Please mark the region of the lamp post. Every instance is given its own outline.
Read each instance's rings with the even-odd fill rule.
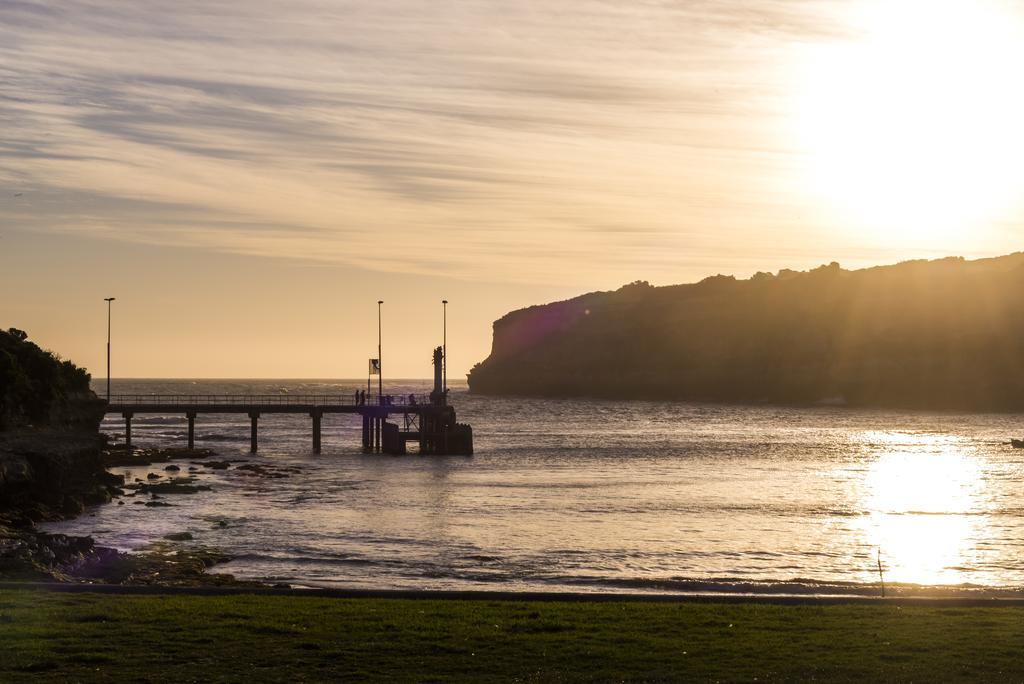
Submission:
[[[447,392],[447,365],[446,342],[446,311],[448,300],[442,300],[443,310],[443,354],[442,358],[443,376],[443,389]]]
[[[108,303],[108,330],[106,350],[107,352],[107,359],[106,397],[108,405],[110,402],[110,398],[111,394],[110,390],[111,364],[111,303],[116,299],[113,297],[103,299]]]
[[[378,387],[379,401],[383,402],[382,379],[382,366],[381,343],[381,305],[383,304],[383,300],[378,300]]]

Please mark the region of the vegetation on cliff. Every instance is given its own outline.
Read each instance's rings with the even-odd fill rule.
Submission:
[[[952,258],[849,271],[834,263],[806,272],[759,273],[746,281],[718,275],[694,284],[655,288],[639,281],[613,292],[601,292],[510,313],[495,323],[492,354],[469,374],[470,389],[479,393],[811,404],[822,402],[872,406],[982,410],[1024,410],[1024,253],[997,258],[973,261]]]
[[[110,499],[110,488],[118,483],[105,472],[100,456],[102,440],[97,429],[104,413],[103,403],[89,388],[89,376],[86,371],[29,341],[23,331],[12,328],[0,334],[0,513],[9,516],[16,513],[37,520],[78,514],[86,504]]]
[[[96,399],[89,387],[90,376],[85,370],[49,351],[44,350],[28,340],[25,332],[11,327],[5,332],[0,330],[0,430],[23,426],[64,426],[68,423],[81,424],[81,402]]]

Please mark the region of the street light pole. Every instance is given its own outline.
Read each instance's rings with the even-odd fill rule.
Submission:
[[[116,299],[113,297],[103,299],[108,303],[108,326],[107,345],[106,349],[107,353],[107,368],[106,391],[106,395],[107,403],[110,403],[111,392],[110,388],[111,366],[111,303]]]
[[[449,300],[442,300],[443,308],[443,356],[442,360],[443,362],[443,386],[445,391],[447,391],[447,364],[446,341],[446,308]]]
[[[381,305],[383,304],[383,300],[378,300],[378,387],[379,401],[383,401],[382,380],[382,366],[381,343]]]

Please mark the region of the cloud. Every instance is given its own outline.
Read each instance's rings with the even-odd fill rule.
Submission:
[[[612,2],[604,0],[504,3],[486,1],[280,2],[70,0],[60,3],[0,0],[0,118],[7,125],[0,148],[0,180],[38,198],[30,211],[0,203],[0,222],[16,229],[76,233],[149,244],[186,244],[202,249],[462,277],[563,282],[589,270],[632,274],[637,266],[669,272],[679,263],[673,249],[713,249],[705,233],[735,229],[735,195],[746,197],[747,228],[794,220],[757,178],[785,168],[787,151],[770,126],[785,84],[785,57],[790,41],[827,39],[843,29],[830,20],[831,2]]]

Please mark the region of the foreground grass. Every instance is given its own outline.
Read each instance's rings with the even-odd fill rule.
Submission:
[[[332,681],[375,680],[402,681],[606,681],[753,680],[1024,681],[1024,608],[945,608],[878,606],[794,606],[639,603],[550,603],[233,596],[129,596],[0,590],[0,681]]]

